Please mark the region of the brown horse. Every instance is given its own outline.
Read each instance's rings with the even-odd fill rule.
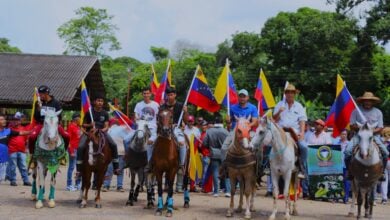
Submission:
[[[240,199],[238,208],[238,212],[242,212],[243,196],[245,193],[246,201],[246,207],[245,218],[251,219],[251,211],[253,211],[253,202],[256,190],[256,156],[252,151],[249,143],[250,139],[250,131],[251,129],[249,120],[245,118],[238,118],[237,123],[234,134],[233,141],[229,148],[227,152],[226,160],[224,162],[227,167],[230,180],[231,184],[231,196],[230,207],[227,212],[226,216],[230,218],[233,214],[234,204],[234,196],[236,191],[237,179],[240,183]]]
[[[83,162],[83,166],[81,171],[82,177],[82,186],[80,192],[80,196],[79,201],[81,201],[80,208],[85,208],[87,204],[88,196],[88,191],[91,185],[91,177],[93,172],[95,177],[97,191],[95,199],[95,207],[100,208],[102,207],[100,199],[101,186],[102,186],[107,168],[112,159],[111,152],[108,141],[104,132],[99,129],[92,129],[88,134],[90,141],[86,142],[88,143],[92,142],[92,145],[88,145],[85,149],[86,151],[88,148],[88,153],[84,154]]]
[[[173,133],[172,116],[172,112],[168,110],[161,110],[158,115],[158,125],[157,132],[158,136],[155,142],[152,156],[151,161],[151,166],[152,174],[156,177],[158,188],[158,200],[156,214],[158,216],[162,215],[163,205],[163,189],[162,185],[163,175],[165,172],[165,180],[167,181],[168,189],[167,206],[167,210],[166,217],[171,217],[173,210],[173,187],[175,176],[179,168],[178,159],[177,144]],[[149,174],[148,195],[148,207],[154,204],[153,203],[152,195],[153,193],[150,182],[150,176]]]

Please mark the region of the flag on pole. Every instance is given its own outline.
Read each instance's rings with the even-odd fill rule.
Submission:
[[[113,116],[114,114],[115,118],[117,118],[120,125],[125,125],[129,127],[130,128],[132,128],[133,124],[132,120],[128,118],[125,114],[118,109],[113,106],[114,105],[109,104],[110,109],[113,113]]]
[[[171,66],[171,62],[169,59],[166,71],[164,74],[160,84],[159,87],[158,91],[155,97],[155,101],[160,104],[165,98],[165,91],[167,87],[174,87],[174,85],[172,83],[172,75]]]
[[[258,102],[258,106],[259,114],[261,117],[265,111],[275,106],[276,104],[270,88],[264,73],[262,69],[261,69],[255,93],[255,98]]]
[[[34,118],[35,109],[36,105],[38,102],[39,96],[37,87],[35,87],[34,90],[33,97],[33,101],[31,115],[30,123],[31,125],[35,125],[36,122]]]
[[[238,97],[234,83],[232,75],[230,71],[229,65],[227,61],[226,64],[221,74],[218,79],[214,94],[215,98],[219,104],[224,104],[222,105],[226,106],[239,103],[238,102]],[[228,91],[229,93],[229,97],[228,96]],[[228,99],[229,99],[229,103],[228,104]]]
[[[193,134],[190,137],[190,152],[189,171],[189,176],[192,181],[196,181],[197,178],[202,178],[203,172],[202,167],[203,169],[201,158],[199,152],[195,147],[195,138]]]
[[[155,98],[156,98],[160,84],[158,81],[156,73],[154,69],[153,63],[151,66],[152,70],[151,79],[150,85],[151,91]]]
[[[327,117],[326,122],[326,126],[333,126],[333,132],[332,136],[335,137],[339,136],[342,130],[346,128],[349,123],[351,114],[356,107],[353,98],[347,88],[346,84],[342,79],[340,75],[337,75],[336,98]]]
[[[81,112],[80,123],[82,124],[86,114],[91,111],[91,105],[87,90],[84,80],[82,80],[81,87]],[[93,120],[92,116],[91,119],[92,120]]]
[[[188,102],[193,104],[206,110],[211,112],[215,112],[219,110],[220,106],[217,102],[213,95],[211,90],[208,85],[207,80],[200,66],[198,64],[196,75],[190,89],[188,100]]]

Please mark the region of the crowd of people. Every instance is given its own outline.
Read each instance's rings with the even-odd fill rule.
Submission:
[[[218,112],[207,121],[200,116],[195,117],[188,112],[187,107],[183,103],[176,100],[176,90],[172,87],[168,87],[165,92],[167,97],[164,104],[160,105],[152,100],[151,88],[144,88],[142,92],[143,100],[136,104],[134,111],[134,120],[146,120],[151,134],[147,142],[147,157],[148,163],[145,168],[145,173],[150,171],[150,161],[153,151],[153,145],[157,137],[157,116],[160,109],[170,109],[173,113],[173,123],[176,125],[173,132],[179,145],[180,166],[176,180],[176,192],[182,192],[183,174],[187,149],[184,137],[194,135],[196,142],[195,148],[201,155],[203,167],[203,176],[199,177],[197,181],[191,181],[190,191],[209,193],[217,198],[223,190],[225,197],[230,197],[230,182],[226,175],[220,175],[220,168],[223,164],[227,149],[230,145],[237,117],[250,117],[251,126],[255,129],[260,120],[257,107],[249,102],[249,94],[247,90],[243,89],[238,92],[238,104],[232,105],[228,115],[225,119]],[[117,175],[116,190],[120,192],[124,192],[123,182],[126,165],[124,161],[127,147],[135,132],[127,125],[123,125],[117,118],[112,116],[104,109],[105,103],[104,96],[94,93],[91,114],[87,114],[84,120],[80,124],[80,113],[73,113],[71,122],[67,126],[66,130],[59,126],[59,133],[64,138],[68,154],[68,167],[66,187],[66,191],[73,191],[80,190],[81,176],[85,148],[89,141],[86,132],[93,128],[101,129],[106,135],[112,154],[112,161],[106,173],[107,177],[103,184],[103,191],[110,191],[113,175]],[[298,145],[299,151],[298,176],[301,180],[302,193],[303,198],[309,198],[309,188],[307,171],[308,145],[339,144],[343,153],[344,197],[343,201],[347,204],[349,197],[351,176],[348,171],[348,164],[351,159],[353,150],[357,142],[356,132],[358,123],[365,123],[357,109],[353,112],[350,121],[350,130],[344,129],[338,138],[332,138],[323,119],[316,119],[309,123],[304,107],[296,99],[297,90],[294,85],[290,84],[284,90],[285,98],[278,103],[273,111],[273,118],[278,125],[289,132]],[[13,122],[7,126],[6,115],[0,115],[0,181],[8,180],[11,186],[17,186],[16,170],[18,167],[24,186],[32,186],[29,178],[27,160],[31,167],[35,166],[33,157],[28,158],[27,153],[33,154],[35,142],[41,129],[45,110],[50,109],[57,111],[62,111],[60,103],[50,94],[50,88],[42,85],[38,90],[42,104],[36,108],[34,114],[35,124],[24,125],[28,118],[24,114],[17,112],[13,118]],[[390,172],[389,158],[390,136],[390,128],[384,128],[383,121],[383,116],[380,110],[374,106],[381,100],[368,91],[356,100],[360,104],[359,109],[369,123],[375,124],[374,138],[381,151],[384,170],[379,187],[382,197],[382,203],[387,203]],[[269,150],[271,146],[257,146],[264,158],[263,162],[265,169],[264,173],[270,175],[266,163]],[[267,196],[271,196],[272,186],[271,178],[267,176]]]

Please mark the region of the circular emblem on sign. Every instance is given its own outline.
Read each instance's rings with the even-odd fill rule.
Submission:
[[[322,161],[328,161],[330,160],[332,156],[332,152],[330,147],[328,146],[323,146],[319,147],[319,148],[317,152],[317,158]]]

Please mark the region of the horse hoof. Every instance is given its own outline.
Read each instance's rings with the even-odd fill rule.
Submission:
[[[155,216],[161,216],[162,214],[162,209],[161,211],[160,209],[156,211]]]
[[[184,203],[184,208],[189,208],[189,203],[187,202]]]
[[[88,206],[85,204],[81,203],[79,206],[79,208],[86,208]]]
[[[354,213],[350,212],[349,212],[347,216],[348,217],[354,217]]]
[[[226,217],[233,217],[233,213],[229,210],[228,212],[227,210]]]
[[[129,201],[126,202],[126,206],[133,206],[133,202],[129,200]]]
[[[95,204],[95,208],[99,208],[98,209],[102,208],[102,205],[100,204]]]
[[[78,204],[81,204],[82,200],[83,199],[80,199],[76,200],[77,205]]]
[[[168,217],[172,217],[173,214],[172,211],[167,211],[166,215],[164,216]]]
[[[298,216],[298,214],[297,210],[293,210],[292,213],[293,216]]]
[[[246,215],[245,214],[244,219],[251,219],[251,215],[249,214],[250,215]]]
[[[54,200],[52,199],[50,199],[48,203],[48,207],[50,208],[54,208],[56,205]]]
[[[32,194],[31,197],[32,202],[33,201],[37,201],[37,197],[36,194]]]
[[[39,209],[43,207],[43,205],[42,200],[41,202],[40,200],[36,202],[35,207],[37,209]]]

